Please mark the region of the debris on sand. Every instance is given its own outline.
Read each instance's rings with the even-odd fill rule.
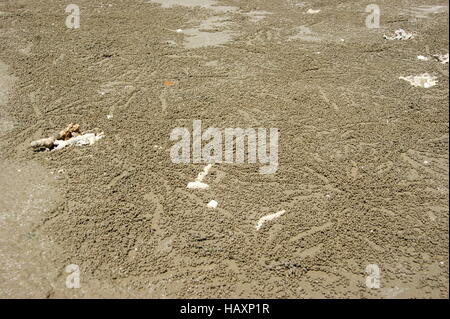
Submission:
[[[31,142],[31,147],[36,150],[40,150],[61,149],[69,145],[91,145],[101,138],[103,137],[103,132],[97,135],[93,133],[89,133],[81,134],[80,129],[80,125],[76,124],[70,123],[65,129],[47,138],[41,139]]]
[[[424,74],[413,76],[406,76],[408,77],[401,76],[398,78],[407,81],[412,85],[417,87],[428,88],[429,88],[436,85],[438,81],[437,82],[437,77],[431,75],[427,73],[422,73]]]
[[[258,221],[256,226],[256,230],[259,230],[263,225],[266,221],[269,221],[279,217],[283,215],[283,214],[287,211],[283,210],[282,211],[261,217]]]
[[[92,133],[85,133],[85,134],[73,137],[68,140],[57,140],[53,143],[56,145],[55,149],[58,150],[71,145],[81,146],[86,145],[91,145],[98,141],[99,140],[104,136],[103,132],[102,132],[98,134]]]
[[[437,61],[443,64],[448,64],[449,62],[449,55],[448,53],[444,55],[440,54],[437,54],[431,55],[431,59],[432,58]],[[419,60],[425,61],[429,61],[430,59],[430,57],[421,55],[418,55],[417,58]]]
[[[203,183],[199,181],[195,181],[193,182],[189,182],[187,186],[187,188],[194,189],[205,189],[209,188],[209,185],[205,183]]]
[[[214,200],[211,200],[207,205],[208,208],[212,208],[213,209],[217,208],[218,204],[218,202]]]
[[[203,171],[199,173],[195,181],[193,182],[189,182],[187,186],[187,188],[194,189],[205,189],[209,188],[209,185],[205,183],[202,182],[204,178],[205,178],[209,171],[212,166],[212,164],[208,164],[203,170]]]
[[[322,10],[318,9],[316,10],[312,9],[308,9],[306,13],[309,14],[316,14],[320,12]]]
[[[444,55],[438,54],[432,55],[432,57],[436,59],[438,61],[443,64],[448,64],[449,62],[449,53],[448,53]]]
[[[405,30],[401,29],[399,29],[395,31],[395,35],[391,37],[387,36],[388,35],[383,35],[384,39],[389,40],[408,40],[413,38],[415,36],[411,33],[407,33]]]
[[[38,149],[45,148],[49,149],[53,147],[54,147],[54,142],[57,140],[67,140],[71,138],[72,137],[80,135],[80,126],[77,124],[70,123],[65,129],[47,138],[42,139],[31,142],[31,147]]]
[[[175,82],[173,81],[168,80],[163,82],[164,86],[171,86],[175,84]]]

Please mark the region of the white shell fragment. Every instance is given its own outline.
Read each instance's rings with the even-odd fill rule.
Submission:
[[[427,73],[422,73],[424,74],[413,76],[409,76],[403,77],[405,76],[401,76],[398,78],[407,81],[412,85],[417,87],[428,88],[429,88],[436,85],[438,81],[437,82],[437,77],[431,75]]]
[[[308,9],[307,12],[307,14],[316,14],[320,12],[322,10],[318,9],[316,10],[312,9]]]
[[[214,200],[211,200],[207,205],[208,208],[212,208],[213,209],[217,208],[218,204],[218,202]]]
[[[189,182],[187,186],[187,188],[192,189],[205,189],[209,188],[209,186],[208,184],[197,181],[193,181],[195,182]]]
[[[203,171],[199,173],[195,181],[193,182],[189,182],[187,186],[187,188],[194,189],[205,189],[209,188],[209,185],[205,183],[202,182],[204,178],[205,178],[209,171],[212,166],[212,164],[208,164],[203,170]]]
[[[256,225],[256,230],[259,230],[263,225],[266,221],[269,221],[279,217],[283,215],[283,214],[287,211],[283,210],[282,211],[261,217],[258,221]]]
[[[67,146],[74,145],[78,146],[87,145],[91,145],[102,138],[104,135],[103,131],[102,133],[97,134],[93,133],[85,133],[85,134],[73,137],[68,140],[58,140],[54,141],[54,145],[56,145],[55,150],[58,150],[63,148]]]
[[[425,56],[419,55],[417,57],[418,60],[427,61],[429,60],[429,58]]]
[[[383,35],[384,39],[389,40],[408,40],[413,38],[415,36],[411,33],[407,33],[405,30],[401,29],[399,29],[394,32],[395,34],[394,36],[390,37],[386,35]]]

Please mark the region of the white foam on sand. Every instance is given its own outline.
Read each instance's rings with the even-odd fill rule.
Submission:
[[[408,40],[413,38],[415,36],[411,33],[409,33],[402,29],[399,29],[394,32],[395,35],[391,37],[387,36],[388,35],[383,35],[384,39],[389,40]]]
[[[448,53],[444,55],[440,54],[436,54],[432,56],[441,63],[444,64],[448,64],[449,62],[449,53]]]
[[[197,48],[211,46],[219,46],[229,42],[233,39],[234,32],[228,29],[229,25],[228,19],[225,17],[217,16],[213,16],[201,21],[197,27],[192,28],[188,28],[182,31],[182,32],[186,37],[183,44],[185,48]]]
[[[449,62],[449,55],[448,53],[446,54],[434,54],[430,56],[432,57],[427,56],[419,55],[417,57],[418,60],[427,61],[429,61],[431,57],[432,58],[442,64],[448,64]]]
[[[404,14],[416,17],[417,18],[431,18],[431,15],[441,13],[447,12],[448,10],[448,6],[436,5],[421,5],[423,6],[414,7],[409,9],[405,9],[401,10],[401,14]]]
[[[251,22],[257,23],[258,22],[266,18],[267,15],[272,14],[272,13],[266,11],[260,10],[253,10],[244,14],[249,17]]]
[[[292,29],[297,33],[294,35],[289,37],[289,40],[294,40],[313,41],[320,41],[321,39],[317,34],[312,31],[309,27],[305,26],[299,26]]]
[[[437,77],[431,75],[427,73],[422,73],[424,74],[413,76],[409,76],[403,77],[405,76],[401,76],[398,78],[408,82],[412,85],[417,87],[428,88],[429,88],[436,85],[438,81],[437,82]]]

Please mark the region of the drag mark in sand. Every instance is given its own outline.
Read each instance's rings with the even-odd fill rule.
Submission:
[[[322,232],[326,230],[332,226],[333,224],[332,222],[328,222],[320,226],[314,227],[295,236],[290,239],[291,242],[295,241],[300,239],[314,234],[318,232]]]
[[[15,78],[9,74],[7,65],[0,61],[0,136],[8,132],[14,128],[15,121],[6,114],[5,107],[8,100],[8,92],[12,87],[15,81]]]
[[[283,214],[287,211],[283,210],[282,211],[264,216],[259,219],[256,226],[255,226],[257,231],[258,230],[262,227],[265,222],[270,221],[283,215]]]
[[[338,111],[339,109],[337,105],[336,104],[336,103],[330,101],[329,99],[323,90],[319,87],[318,88],[318,89],[326,103],[330,105],[331,104],[333,106],[334,110]]]
[[[212,10],[216,12],[220,12],[221,13],[229,11],[237,11],[239,8],[232,6],[223,6],[217,5],[215,0],[149,0],[144,3],[154,3],[161,4],[162,8],[172,8],[177,6],[192,7],[198,7]]]
[[[205,178],[212,166],[212,164],[208,164],[203,170],[203,171],[199,173],[195,181],[193,182],[189,182],[187,186],[187,188],[194,189],[205,189],[209,188],[209,185],[205,183],[202,182],[204,178]]]
[[[165,94],[166,93],[162,92],[159,97],[161,103],[161,107],[163,112],[166,112],[167,108],[167,100],[165,96]]]

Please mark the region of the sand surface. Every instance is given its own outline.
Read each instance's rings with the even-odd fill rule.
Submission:
[[[448,5],[442,1],[376,1],[381,9],[381,28],[367,29],[365,7],[372,2],[337,0],[309,1],[279,0],[244,0],[171,1],[115,0],[101,1],[73,0],[81,10],[80,29],[66,28],[66,2],[42,0],[2,0],[0,9],[0,298],[84,298],[89,297],[206,298],[448,298],[448,186],[448,64],[416,57],[448,53]],[[208,189],[186,189],[206,165],[171,163],[169,134],[174,127],[192,127],[193,120],[202,120],[203,127],[279,128],[279,168],[274,175],[259,175],[259,164],[215,164],[203,179]],[[29,142],[56,133],[70,123],[79,123],[83,129],[104,132],[104,137],[93,145],[34,153]],[[428,88],[416,87],[399,78],[426,73],[436,77],[436,85]],[[66,288],[66,265],[80,266],[80,289]],[[380,288],[366,287],[366,266],[376,264],[380,268]],[[415,35],[411,40],[387,41],[382,36],[401,28]],[[257,220],[280,211],[286,212],[270,217],[256,230]],[[217,208],[206,207],[211,200],[217,201]]]

